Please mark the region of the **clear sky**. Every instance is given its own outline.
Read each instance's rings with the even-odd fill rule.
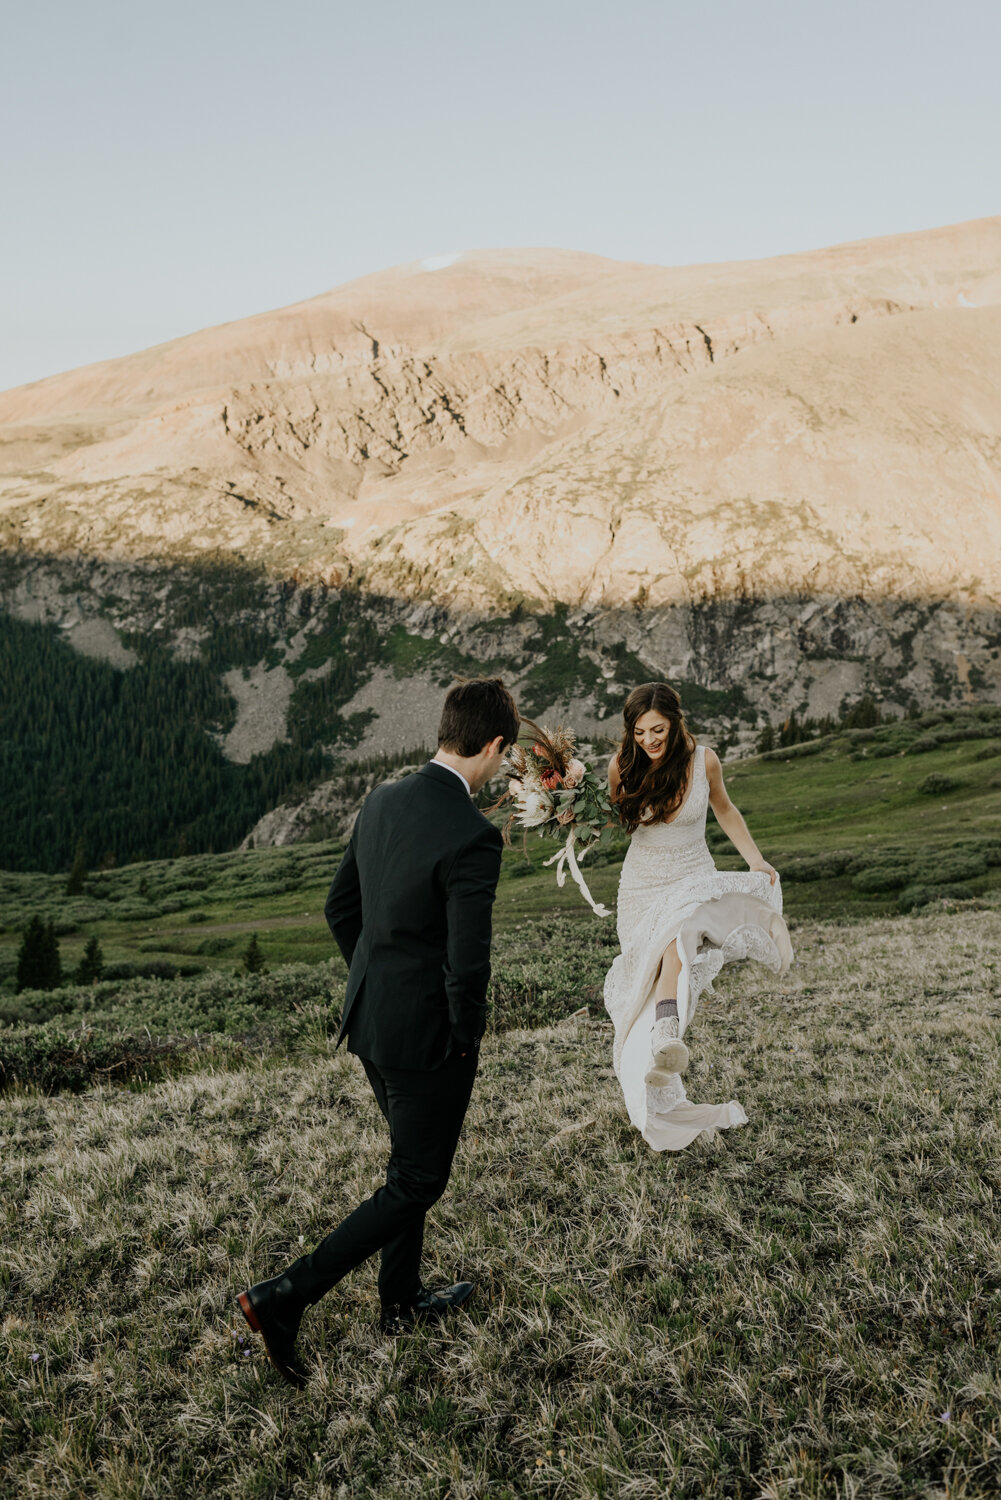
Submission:
[[[493,246],[555,246],[665,264],[750,258],[1001,213],[1001,3],[997,0],[414,0],[20,0],[5,7],[1,49],[0,388],[307,297],[367,272],[427,256]]]

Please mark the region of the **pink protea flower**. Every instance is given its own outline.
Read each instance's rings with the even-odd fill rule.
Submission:
[[[558,789],[563,783],[563,779],[558,772],[551,765],[541,772],[540,777],[541,784],[548,790],[551,791]]]
[[[564,777],[564,785],[568,788],[575,788],[580,785],[586,773],[586,769],[583,763],[576,759],[571,759]]]

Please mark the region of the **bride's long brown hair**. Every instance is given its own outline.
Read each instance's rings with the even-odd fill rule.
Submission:
[[[619,785],[611,801],[630,835],[643,822],[660,822],[670,818],[684,799],[696,743],[686,725],[678,693],[666,683],[649,683],[635,687],[624,704],[624,733],[618,755]],[[664,757],[655,767],[635,738],[637,720],[650,711],[658,712],[669,725]]]

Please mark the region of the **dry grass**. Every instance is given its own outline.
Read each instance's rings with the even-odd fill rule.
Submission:
[[[450,1189],[434,1212],[427,1240],[431,1282],[467,1274],[479,1287],[471,1309],[443,1330],[393,1342],[377,1335],[374,1266],[365,1266],[308,1315],[302,1342],[316,1373],[304,1395],[286,1390],[235,1313],[233,1292],[296,1255],[378,1182],[385,1158],[385,1129],[355,1060],[331,1054],[294,1068],[182,1076],[133,1093],[107,1087],[82,1096],[1,1098],[4,1380],[0,1400],[0,1457],[8,1494],[27,1497],[501,1497],[508,1496],[985,1497],[1001,1490],[998,1369],[1001,1038],[996,977],[1001,913],[983,912],[797,931],[798,964],[777,986],[757,971],[727,975],[698,1021],[690,1093],[744,1101],[751,1125],[678,1157],[654,1156],[628,1126],[609,1066],[610,1032],[580,1023],[489,1038]]]

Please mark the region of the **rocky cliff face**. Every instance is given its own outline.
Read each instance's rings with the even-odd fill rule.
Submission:
[[[333,701],[340,721],[356,726],[345,741],[331,731],[329,745],[344,763],[422,750],[434,744],[443,690],[457,673],[500,672],[511,683],[522,709],[535,717],[566,717],[583,733],[603,739],[618,735],[622,702],[631,685],[659,677],[678,685],[690,716],[704,734],[736,752],[750,748],[760,727],[788,717],[836,717],[868,693],[891,714],[942,703],[1001,701],[1001,612],[953,601],[847,598],[832,595],[707,598],[684,605],[562,608],[546,613],[475,614],[432,604],[273,580],[235,568],[208,571],[32,557],[22,553],[0,566],[0,606],[23,619],[55,624],[75,648],[128,670],[134,658],[126,642],[143,636],[167,643],[178,657],[214,660],[236,703],[236,722],[220,744],[225,755],[241,763],[285,740],[287,720],[303,690],[339,669],[345,688]]]
[[[222,751],[242,761],[281,740],[303,684],[332,672],[338,651],[355,653],[338,715],[354,726],[344,757],[416,750],[433,738],[441,687],[454,670],[504,670],[528,711],[568,713],[585,733],[609,733],[629,685],[656,676],[675,681],[706,734],[746,747],[765,719],[833,713],[870,691],[893,711],[942,699],[1001,698],[1001,218],[745,265],[659,269],[552,250],[480,252],[372,276],[305,303],[0,395],[0,556],[4,607],[61,624],[74,644],[129,665],[123,631],[158,632],[181,654],[203,651],[214,629],[257,630],[260,656],[229,661],[213,646],[239,709]],[[361,635],[329,636],[329,604],[337,597],[356,599]]]

